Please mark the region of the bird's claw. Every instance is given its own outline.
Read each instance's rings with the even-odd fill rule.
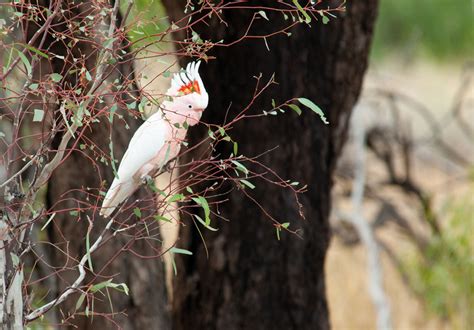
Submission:
[[[152,183],[153,182],[153,178],[149,175],[146,175],[142,177],[142,183],[148,185]]]
[[[169,163],[165,164],[164,169],[164,171],[169,172],[173,171],[172,170],[171,162],[167,162]]]

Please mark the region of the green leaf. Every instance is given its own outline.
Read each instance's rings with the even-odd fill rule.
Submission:
[[[163,221],[171,223],[172,221],[169,219],[163,216],[159,215],[154,215],[154,219],[157,221]]]
[[[294,111],[299,115],[301,115],[302,111],[300,107],[297,105],[293,104],[289,104],[288,107]]]
[[[207,226],[209,226],[211,222],[210,215],[210,209],[207,201],[206,198],[202,197],[203,196],[199,196],[197,197],[193,197],[192,200],[203,208],[205,215],[205,222]]]
[[[89,230],[86,235],[86,251],[88,263],[90,270],[93,271],[93,267],[92,262],[90,250],[90,245]]]
[[[319,115],[324,124],[329,124],[324,113],[321,108],[314,103],[310,100],[306,98],[298,98],[298,101],[305,106],[309,108],[314,112]]]
[[[201,217],[195,214],[192,215],[207,229],[211,231],[218,231],[218,229],[216,228],[214,228],[207,224],[206,223]]]
[[[10,251],[11,260],[14,267],[17,267],[20,263],[20,258],[15,254],[11,252]]]
[[[109,46],[111,46],[116,39],[115,36],[114,38],[110,38],[104,41],[106,42],[103,43],[103,47],[105,48],[109,48]]]
[[[322,22],[323,24],[327,24],[330,20],[326,15],[322,14],[321,13],[322,18]]]
[[[261,10],[262,11],[258,11],[258,15],[259,13],[265,20],[269,21],[269,20],[265,11]]]
[[[94,293],[99,291],[105,288],[112,288],[118,291],[123,292],[127,295],[129,294],[129,289],[127,285],[123,283],[113,283],[111,278],[109,280],[102,282],[99,283],[92,286],[90,290]]]
[[[151,177],[150,180],[146,180],[146,183],[147,185],[153,192],[162,194],[164,193],[157,188],[155,183],[153,179]]]
[[[22,46],[23,46],[36,54],[43,57],[47,59],[49,59],[49,56],[45,53],[39,50],[38,49],[27,44],[22,44]]]
[[[112,168],[115,178],[117,178],[118,180],[119,177],[115,162],[113,147],[113,143],[114,142],[110,141],[109,145],[111,160],[111,164]]]
[[[168,203],[176,202],[177,201],[181,201],[185,199],[185,196],[182,194],[176,194],[172,196],[171,196],[168,201]]]
[[[129,104],[127,104],[127,109],[131,109],[132,110],[136,108],[137,104],[137,103],[138,102],[134,101]]]
[[[85,299],[86,295],[85,293],[82,293],[78,299],[75,306],[75,311],[76,311],[80,308],[83,303]]]
[[[34,90],[38,89],[39,85],[38,83],[33,83],[29,85],[28,88],[32,90]]]
[[[236,164],[236,168],[242,172],[247,175],[249,172],[247,168],[242,164],[239,162],[235,160],[231,160],[231,161],[235,166]]]
[[[169,252],[177,254],[192,255],[194,254],[190,251],[184,249],[173,247],[169,250]]]
[[[41,122],[43,120],[44,114],[44,110],[40,109],[34,109],[33,122]]]
[[[85,110],[84,105],[84,103],[80,102],[82,103],[77,106],[72,107],[73,111],[74,111],[72,120],[78,127],[82,127],[83,125],[82,121],[84,117]]]
[[[226,133],[223,127],[219,127],[218,129],[221,136],[225,136],[226,134]]]
[[[254,189],[255,187],[255,185],[254,185],[250,182],[244,179],[241,179],[240,182],[243,183],[243,184],[251,189]]]
[[[280,225],[276,226],[276,231],[277,239],[280,240],[280,232],[283,230],[280,228],[284,228],[287,229],[288,228],[290,224],[289,222],[285,222]]]
[[[98,283],[92,286],[90,290],[94,293],[99,291],[108,286],[112,281],[112,279],[109,279],[109,280]]]
[[[56,83],[60,81],[63,77],[61,74],[56,73],[52,73],[50,76],[50,77],[54,83],[55,81]]]
[[[233,142],[233,152],[236,157],[238,153],[238,144],[237,142]]]
[[[292,0],[295,5],[297,8],[302,14],[305,18],[305,23],[309,23],[311,22],[311,18],[301,5],[299,4],[298,0]]]
[[[136,217],[137,216],[139,218],[143,217],[142,216],[141,211],[137,206],[133,211]]]
[[[85,72],[85,76],[88,81],[92,81],[92,77],[89,71],[87,69]]]
[[[117,105],[115,104],[113,105],[112,105],[109,111],[109,122],[112,123],[113,123],[114,114],[117,109]]]
[[[212,133],[211,129],[209,129],[208,132],[209,137],[214,140],[216,139],[213,132]]]
[[[30,77],[32,70],[32,69],[31,65],[29,61],[23,53],[17,50],[18,51],[18,55],[25,66],[28,74]]]

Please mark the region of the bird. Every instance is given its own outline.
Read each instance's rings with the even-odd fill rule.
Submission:
[[[161,103],[157,112],[150,116],[135,132],[121,161],[115,177],[103,200],[99,215],[109,217],[119,205],[137,190],[144,181],[150,178],[149,174],[166,166],[168,162],[178,156],[181,145],[185,138],[188,126],[193,126],[199,123],[203,112],[208,107],[209,97],[199,73],[200,61],[189,62],[186,69],[174,74],[169,88],[166,93],[166,100]]]

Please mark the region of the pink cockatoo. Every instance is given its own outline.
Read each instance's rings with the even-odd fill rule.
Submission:
[[[203,113],[208,104],[209,98],[198,71],[201,62],[193,62],[188,64],[185,71],[175,74],[171,82],[171,86],[165,94],[171,98],[161,104],[159,110],[145,121],[134,134],[122,159],[115,178],[106,194],[101,207],[100,214],[106,217],[110,216],[117,206],[134,193],[149,174],[158,169],[162,168],[179,154],[180,147],[185,137],[188,125],[192,126],[198,124]]]

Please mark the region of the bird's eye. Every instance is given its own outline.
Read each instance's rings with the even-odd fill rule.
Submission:
[[[189,106],[187,107],[191,109],[192,107],[192,105],[187,105]]]

